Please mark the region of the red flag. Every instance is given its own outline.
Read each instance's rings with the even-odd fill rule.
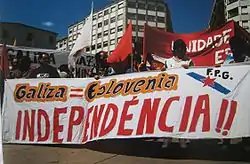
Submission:
[[[5,44],[4,44],[2,48],[2,52],[0,64],[0,72],[2,72],[4,76],[5,80],[8,76],[9,74],[9,63],[7,53],[7,48]]]
[[[124,71],[129,64],[128,59],[129,55],[132,54],[132,22],[130,22],[126,31],[121,39],[118,44],[116,48],[108,58],[108,62],[114,69],[117,73],[121,72],[125,72]]]

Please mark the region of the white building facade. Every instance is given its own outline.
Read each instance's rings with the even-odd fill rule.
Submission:
[[[112,52],[115,48],[125,31],[127,26],[131,19],[133,26],[133,43],[138,42],[142,42],[143,38],[143,32],[145,23],[153,27],[172,32],[172,25],[169,11],[167,5],[163,0],[119,0],[112,3],[99,11],[95,11],[93,15],[92,36],[91,44],[90,48],[86,49],[87,52],[96,53],[100,51]],[[84,24],[84,20],[69,26],[68,31],[68,50],[72,49],[76,40],[79,35]]]
[[[225,0],[226,16],[226,18],[229,22],[229,20],[233,20],[239,23],[239,25],[240,25],[249,32],[250,32],[250,0]]]
[[[68,48],[68,37],[64,37],[59,39],[58,38],[56,46],[57,50],[62,51],[66,51]]]

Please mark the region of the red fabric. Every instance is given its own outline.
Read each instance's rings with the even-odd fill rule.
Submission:
[[[4,71],[3,72],[4,74],[4,78],[7,78],[9,74],[9,63],[7,53],[7,49],[6,45],[3,45],[2,50],[2,52],[0,62],[0,72]]]
[[[107,62],[113,67],[116,72],[119,72],[124,71],[124,70],[128,65],[129,64],[127,59],[130,54],[132,54],[132,22],[130,22],[126,31],[121,39],[118,44],[116,48],[108,58]]]
[[[189,57],[194,61],[195,66],[213,66],[218,64],[222,64],[225,59],[227,55],[226,51],[231,54],[229,43],[229,39],[236,34],[234,28],[235,22],[231,21],[221,27],[214,29],[209,29],[205,31],[188,34],[183,34],[171,33],[156,29],[149,26],[145,24],[144,35],[144,47],[143,45],[144,62],[146,62],[148,53],[154,53],[157,57],[168,58],[172,57],[172,45],[175,40],[180,39],[184,40],[187,46],[187,53]],[[226,33],[225,31],[231,29],[231,31]],[[222,41],[222,44],[219,43]]]

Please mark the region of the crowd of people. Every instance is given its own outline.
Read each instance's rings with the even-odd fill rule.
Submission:
[[[165,60],[165,63],[159,67],[159,65],[155,66],[151,63],[152,59],[149,58],[148,61],[151,66],[147,66],[143,61],[143,57],[135,52],[127,58],[127,68],[124,70],[115,73],[115,69],[107,63],[108,55],[106,52],[100,52],[95,55],[96,65],[89,71],[88,76],[93,77],[97,80],[105,76],[109,76],[117,74],[129,73],[134,72],[139,72],[159,69],[163,71],[170,68],[183,68],[187,69],[194,66],[193,61],[189,58],[187,54],[186,45],[184,41],[179,39],[174,42],[173,49],[173,57]],[[40,66],[36,68],[31,68],[31,59],[27,56],[18,56],[12,60],[12,68],[10,73],[9,78],[13,79],[18,78],[70,78],[74,77],[74,69],[69,69],[67,65],[61,65],[58,69],[50,65],[50,59],[49,55],[45,53],[40,53],[38,59]],[[236,36],[231,38],[229,42],[232,52],[232,54],[227,57],[224,64],[229,64],[233,63],[246,62],[250,60],[249,55],[247,52],[244,40]],[[223,145],[224,147],[229,145],[231,141],[236,141],[236,143],[242,142],[242,139],[222,140],[217,143]],[[186,148],[190,140],[184,139],[180,139],[179,142],[181,148]],[[164,138],[162,148],[166,148],[171,142],[172,138]]]

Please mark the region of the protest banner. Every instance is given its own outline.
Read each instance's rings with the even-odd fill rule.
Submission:
[[[48,53],[51,59],[51,63],[50,64],[56,67],[60,67],[59,66],[64,64],[68,64],[68,58],[69,52],[67,51],[60,51],[48,49],[44,49],[28,47],[19,47],[15,46],[7,45],[7,53],[10,60],[17,56],[28,56],[30,57],[32,62],[32,66],[35,66],[35,68],[38,64],[38,55],[41,53]],[[0,55],[2,50],[3,45],[0,44]]]
[[[96,62],[95,55],[87,53],[83,53],[85,52],[81,53],[81,55],[77,56],[75,64],[76,71],[75,72],[75,77],[78,78],[82,78],[89,77],[89,72],[96,66]]]
[[[167,70],[166,72],[147,72],[126,74],[108,77],[100,80],[96,80],[91,78],[79,79],[29,79],[7,80],[5,87],[5,93],[3,109],[3,135],[4,141],[8,143],[57,144],[83,144],[94,140],[120,138],[165,137],[199,139],[214,138],[227,138],[250,137],[250,111],[248,108],[249,103],[248,96],[250,92],[250,64],[245,65],[233,65],[216,68],[201,68],[183,69],[183,68]]]
[[[224,25],[220,27],[204,30],[206,31],[187,34],[172,33],[161,30],[145,25],[144,38],[144,43],[143,47],[144,61],[145,61],[151,57],[155,60],[160,62],[164,64],[167,58],[172,58],[173,54],[172,50],[174,41],[178,39],[182,39],[186,43],[187,47],[187,54],[193,61],[195,66],[213,66],[223,64],[226,57],[232,53],[230,47],[229,42],[230,38],[236,35],[240,36],[249,41],[249,34],[245,34],[243,29],[237,25],[232,21],[230,21]]]

